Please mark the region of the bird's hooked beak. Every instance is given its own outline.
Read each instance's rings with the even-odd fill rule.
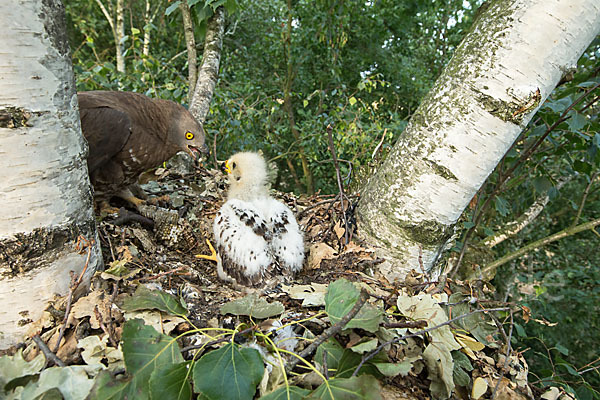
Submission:
[[[209,153],[209,151],[208,147],[205,143],[201,148],[195,147],[197,146],[189,145],[187,146],[188,152],[192,157],[194,161],[194,162],[198,163],[200,159],[204,156],[208,157]]]

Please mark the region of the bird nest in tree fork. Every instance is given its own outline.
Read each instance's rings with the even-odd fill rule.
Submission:
[[[76,299],[66,295],[50,305],[43,319],[32,325],[31,336],[37,335],[38,347],[28,346],[24,356],[31,360],[41,348],[65,364],[89,364],[92,341],[104,365],[123,362],[119,342],[124,340],[127,323],[136,317],[163,334],[180,337],[177,342],[185,359],[194,360],[202,355],[194,353],[223,345],[195,332],[207,330],[239,329],[234,341],[246,345],[258,339],[251,332],[271,329],[266,325],[289,324],[293,330],[290,350],[303,355],[309,362],[320,365],[324,360],[315,358],[309,344],[324,340],[339,347],[340,352],[373,342],[382,344],[399,332],[405,332],[406,339],[389,342],[373,360],[385,360],[392,365],[406,365],[408,372],[391,376],[377,375],[382,393],[398,391],[411,398],[431,397],[431,390],[446,391],[457,379],[470,389],[495,391],[519,398],[529,390],[526,381],[527,368],[522,356],[508,351],[493,321],[477,309],[478,299],[485,295],[486,286],[473,287],[449,280],[430,282],[430,277],[417,273],[409,275],[404,282],[392,284],[376,274],[376,265],[382,261],[356,234],[353,211],[357,197],[351,197],[342,204],[335,195],[299,196],[271,191],[271,195],[289,207],[304,232],[305,256],[302,270],[292,278],[255,288],[241,287],[219,279],[215,263],[194,256],[209,253],[207,239],[214,243],[212,222],[225,201],[227,184],[222,171],[189,166],[189,171],[172,161],[142,178],[142,187],[150,199],[147,204],[134,208],[124,201],[119,216],[109,216],[99,221],[99,234],[106,270],[95,275],[89,295]],[[350,328],[352,320],[342,332],[329,303],[326,317],[322,311],[334,281],[337,286],[350,285],[340,293],[365,290],[370,300],[362,304],[364,314],[378,310],[374,328],[364,324]],[[428,366],[427,349],[439,341],[451,342],[462,354],[452,354],[454,366],[462,365],[459,379],[443,364],[440,375],[433,374]],[[296,376],[295,385],[311,387],[310,375],[288,358],[286,368]],[[450,319],[458,316],[460,320],[452,323],[453,330],[464,335],[455,340],[458,334],[410,333],[450,326]],[[374,349],[354,353],[357,363],[371,370],[375,366],[365,358]],[[341,316],[349,316],[353,310],[345,310]],[[253,311],[250,319],[246,311],[249,307]],[[453,308],[447,316],[450,302]]]

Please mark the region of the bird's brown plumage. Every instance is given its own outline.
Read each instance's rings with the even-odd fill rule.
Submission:
[[[136,182],[141,173],[162,163],[181,151],[185,151],[197,159],[201,153],[206,152],[204,129],[183,106],[171,101],[159,99],[153,99],[139,93],[111,91],[78,92],[82,132],[89,144],[88,167],[91,181],[94,187],[96,200],[105,203],[113,196],[119,196],[138,204],[127,187]]]

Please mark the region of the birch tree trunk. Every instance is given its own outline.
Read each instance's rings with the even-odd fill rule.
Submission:
[[[122,39],[125,37],[124,13],[124,9],[123,0],[117,0],[116,6],[114,11],[115,17],[111,16],[112,5],[111,0],[107,2],[109,8],[107,8],[101,0],[95,0],[109,24],[115,44],[116,62],[117,66],[116,67],[118,72],[125,73],[124,44]]]
[[[186,0],[180,3],[179,8],[181,12],[184,30],[184,34],[186,42],[188,65],[188,101],[191,105],[192,100],[193,100],[198,73],[197,60],[196,43],[190,7]],[[218,68],[221,51],[219,49],[219,59],[217,59],[217,65],[216,69],[218,74]]]
[[[84,280],[85,284],[102,262],[92,208],[92,199],[86,164],[87,147],[81,133],[70,53],[67,41],[64,8],[59,0],[22,0],[17,3],[0,1],[0,22],[3,31],[0,43],[0,171],[0,207],[0,304],[0,348],[5,348],[20,341],[32,322],[40,317],[48,300],[56,294],[65,294],[69,288],[71,271],[80,273],[86,263],[87,254],[76,252],[75,245],[79,235],[95,242],[90,248],[90,257]]]
[[[420,257],[424,268],[436,272],[435,264],[454,233],[454,225],[469,202],[505,153],[565,73],[574,65],[583,52],[600,31],[600,3],[596,0],[493,0],[481,14],[426,98],[415,113],[386,160],[364,188],[358,209],[359,230],[365,239],[375,245],[390,262],[383,265],[382,272],[390,279],[400,278],[412,269],[420,270]]]
[[[201,66],[199,67],[197,80],[194,86],[190,81],[190,87],[194,87],[193,94],[189,109],[193,116],[202,124],[205,122],[218,78],[220,59],[223,42],[225,19],[225,11],[222,5],[215,10],[215,11],[207,23],[206,34]]]

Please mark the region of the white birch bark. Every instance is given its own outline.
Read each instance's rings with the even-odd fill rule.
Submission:
[[[419,253],[422,252],[423,268],[430,271],[453,234],[453,227],[468,203],[566,71],[570,69],[600,31],[600,2],[596,0],[495,0],[483,11],[428,95],[414,115],[386,160],[364,188],[358,210],[359,231],[368,241],[377,246],[390,262],[384,264],[382,271],[390,280],[400,278],[412,269],[420,270]]]
[[[59,0],[22,0],[16,3],[4,1],[0,3],[0,25],[2,30],[0,44],[0,211],[0,340],[0,348],[5,348],[21,340],[31,323],[40,317],[48,300],[56,294],[64,294],[68,291],[71,271],[79,273],[85,265],[86,254],[80,254],[74,249],[78,235],[95,240],[85,278],[86,285],[96,269],[102,262],[92,209],[92,200],[86,162],[87,147],[81,133],[70,53],[67,41],[64,8]]]
[[[117,0],[116,5],[116,39],[115,37],[116,45],[116,67],[118,72],[125,73],[124,45],[123,39],[125,36],[124,9],[123,0]]]
[[[212,17],[208,20],[201,66],[199,68],[192,98],[189,109],[193,116],[203,125],[207,117],[214,90],[217,82],[223,41],[225,18],[225,11],[223,6],[219,6],[215,11]]]

